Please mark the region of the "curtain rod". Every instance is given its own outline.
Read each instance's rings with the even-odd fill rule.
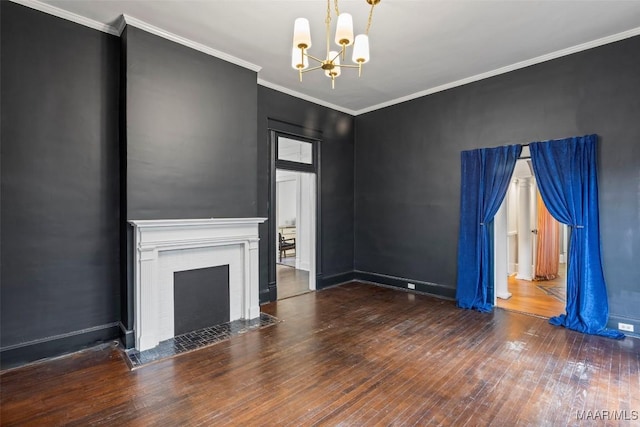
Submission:
[[[536,142],[556,141],[562,140],[581,137],[579,136],[568,136],[570,137],[556,138],[544,141],[533,141]],[[596,134],[585,134],[584,137],[592,135],[594,135],[599,138],[600,137]],[[525,143],[527,144],[521,144],[521,146],[526,147],[530,145],[530,143]]]

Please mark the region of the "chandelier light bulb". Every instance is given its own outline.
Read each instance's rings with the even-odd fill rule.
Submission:
[[[296,18],[294,25],[293,47],[301,49],[306,49],[311,47],[311,41],[310,28],[309,21],[305,18]]]
[[[302,49],[294,46],[292,49],[292,67],[296,70],[303,70],[308,68],[309,64],[308,57],[302,54]]]
[[[348,46],[352,44],[354,40],[353,25],[353,21],[352,16],[348,13],[341,13],[338,18],[335,39],[335,43],[341,46]]]
[[[369,41],[368,36],[364,34],[356,35],[353,51],[352,59],[354,63],[362,64],[366,63],[370,60],[369,47]]]

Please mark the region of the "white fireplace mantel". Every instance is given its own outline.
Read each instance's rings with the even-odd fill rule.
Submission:
[[[174,272],[229,264],[229,292],[230,320],[258,318],[260,314],[259,303],[259,288],[258,225],[267,218],[212,218],[205,219],[133,220],[127,221],[133,226],[134,306],[134,325],[136,350],[141,351],[155,347],[159,342],[172,337],[174,332],[173,283]]]

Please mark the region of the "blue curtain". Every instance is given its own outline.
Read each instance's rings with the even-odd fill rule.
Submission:
[[[493,308],[493,219],[503,201],[518,158],[522,148],[519,144],[494,148],[465,151],[461,152],[461,205],[458,253],[458,269],[456,298],[458,307],[488,312]]]
[[[575,137],[566,139],[531,143],[530,148],[532,164],[541,196],[546,206],[555,219],[571,227],[567,281],[567,298],[566,313],[550,319],[550,323],[585,333],[605,336],[619,339],[625,337],[621,332],[606,329],[608,318],[608,302],[601,261],[599,225],[596,151],[597,135],[588,135],[583,137]]]

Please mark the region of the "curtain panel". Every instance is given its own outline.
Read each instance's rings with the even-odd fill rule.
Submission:
[[[494,148],[470,150],[461,152],[461,184],[460,225],[458,251],[458,266],[456,300],[459,307],[487,312],[493,309],[494,270],[493,249],[493,220],[506,194],[509,183],[522,148],[520,144]]]
[[[625,337],[621,332],[606,329],[608,318],[608,301],[601,261],[596,153],[597,143],[597,135],[587,136],[533,143],[529,145],[533,167],[541,196],[551,215],[559,221],[571,227],[567,281],[567,300],[566,313],[550,319],[550,323],[586,333],[600,335],[619,339]]]

